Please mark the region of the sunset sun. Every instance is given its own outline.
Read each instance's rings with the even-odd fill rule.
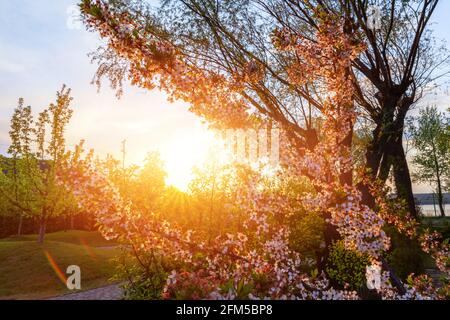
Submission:
[[[223,152],[222,148],[220,148],[220,139],[211,131],[206,129],[187,132],[178,132],[172,136],[172,138],[160,148],[161,157],[164,162],[167,173],[167,184],[172,185],[181,190],[186,191],[190,182],[193,178],[192,171],[195,166],[200,166],[209,160],[209,156],[213,150]]]

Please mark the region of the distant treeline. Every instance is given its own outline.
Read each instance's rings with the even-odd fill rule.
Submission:
[[[87,213],[83,213],[72,216],[61,216],[50,218],[47,225],[47,232],[53,232],[73,229],[80,230],[92,231],[96,229],[94,220]],[[0,211],[0,238],[4,238],[17,235],[18,231],[19,219],[20,219],[18,215],[7,215]],[[21,234],[36,234],[39,230],[39,223],[36,219],[23,217]]]

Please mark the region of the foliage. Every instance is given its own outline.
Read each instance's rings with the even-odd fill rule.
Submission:
[[[426,228],[436,231],[442,234],[444,240],[449,239],[450,242],[450,218],[448,217],[444,218],[424,217],[423,219],[422,217],[422,222]]]
[[[319,250],[324,241],[323,236],[325,222],[322,217],[313,212],[298,212],[292,215],[290,225],[289,223],[290,233],[290,240],[289,240],[291,248],[297,252],[301,253],[304,257],[316,258]]]
[[[119,190],[121,196],[128,200],[133,206],[134,210],[147,214],[159,212],[159,208],[162,204],[162,197],[166,189],[165,180],[167,173],[166,173],[158,152],[152,152],[147,155],[142,168],[135,165],[123,168],[121,162],[109,155],[104,160],[98,159],[98,166],[101,166],[108,176],[108,178]]]
[[[425,271],[426,261],[430,259],[429,255],[425,254],[422,250],[418,241],[410,239],[406,236],[401,234],[394,229],[390,228],[388,232],[392,240],[393,245],[387,256],[387,260],[396,273],[402,280],[406,280],[410,274],[423,274]]]
[[[412,140],[417,152],[414,157],[413,163],[418,166],[418,170],[415,176],[418,181],[428,181],[434,184],[440,175],[448,174],[449,169],[450,147],[449,143],[450,139],[447,128],[449,124],[445,114],[438,111],[436,107],[427,107],[421,110],[418,117],[410,118],[410,127],[409,136]],[[439,167],[436,167],[436,162],[438,163]],[[416,121],[417,125],[413,122]]]
[[[193,230],[184,231],[174,224],[133,213],[125,203],[109,201],[118,198],[114,189],[107,181],[99,183],[102,178],[96,178],[96,206],[104,208],[96,213],[105,236],[119,239],[144,252],[163,247],[168,258],[188,264],[190,268],[176,270],[169,276],[164,291],[166,297],[177,298],[179,293],[190,294],[197,298],[235,298],[239,296],[241,288],[254,288],[248,297],[259,298],[335,298],[356,298],[355,292],[340,291],[330,287],[323,273],[311,279],[300,270],[301,260],[299,254],[289,248],[289,230],[285,225],[297,204],[291,202],[288,194],[272,192],[266,187],[268,179],[258,173],[246,172],[243,182],[232,184],[234,192],[238,195],[232,205],[245,213],[242,223],[244,232],[225,233],[207,241]],[[324,77],[329,90],[337,93],[326,99],[327,117],[324,122],[324,139],[314,151],[302,150],[303,156],[300,162],[287,162],[292,167],[287,171],[295,177],[300,172],[307,173],[316,194],[304,194],[298,198],[304,208],[316,212],[326,211],[332,224],[336,225],[349,249],[364,251],[375,259],[388,242],[381,229],[382,221],[368,208],[361,204],[357,191],[349,186],[341,183],[341,172],[349,172],[351,163],[341,159],[347,159],[350,150],[335,138],[336,132],[349,132],[354,120],[354,112],[351,100],[351,80],[348,73],[348,63],[358,52],[360,48],[355,38],[343,34],[338,20],[323,21],[323,27],[317,35],[318,43],[303,43],[295,40],[279,50],[294,51],[305,58],[304,67],[311,71],[306,73],[308,79],[295,78],[298,82],[311,80],[315,77]],[[266,279],[265,286],[252,286],[255,275]],[[319,56],[315,54],[320,47],[329,48],[325,56]],[[233,283],[227,292],[221,289],[231,278]],[[82,195],[86,192],[78,192],[83,202],[93,202]],[[92,189],[93,185],[88,180],[84,188]],[[96,169],[96,177],[102,171]],[[339,61],[343,57],[347,57],[345,61]],[[89,169],[89,176],[94,172]]]
[[[341,286],[350,288],[354,290],[357,290],[366,285],[366,267],[369,263],[368,257],[363,255],[360,253],[346,249],[342,242],[336,241],[332,246],[327,268],[327,272],[330,278],[338,282]]]
[[[34,124],[30,106],[24,107],[23,99],[19,99],[19,105],[15,110],[11,122],[11,129],[10,134],[11,144],[8,150],[12,157],[11,161],[2,164],[2,169],[7,173],[1,176],[0,191],[4,197],[24,215],[36,219],[40,225],[40,235],[37,242],[43,242],[46,224],[51,217],[74,212],[77,208],[73,195],[65,188],[58,184],[57,176],[60,169],[67,156],[64,135],[66,127],[69,122],[73,112],[69,106],[72,100],[69,89],[64,86],[57,93],[56,103],[49,103],[48,108],[42,111]]]
[[[427,107],[421,110],[419,116],[411,118],[409,122],[409,136],[417,153],[413,156],[413,163],[416,168],[413,176],[416,181],[421,182],[428,182],[432,186],[438,197],[439,208],[442,216],[445,216],[443,205],[443,195],[445,185],[444,181],[446,181],[450,175],[450,136],[447,128],[449,125],[449,118],[446,118],[444,114],[439,112],[436,107]]]
[[[124,293],[123,298],[129,300],[136,300],[161,299],[164,287],[166,283],[166,279],[173,267],[165,260],[163,255],[153,252],[144,256],[131,254],[125,250],[122,250],[121,254],[115,258],[115,263],[116,267],[113,279],[121,282],[125,281],[127,282],[123,285]]]

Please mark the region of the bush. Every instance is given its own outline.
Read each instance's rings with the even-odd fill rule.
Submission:
[[[124,299],[129,300],[156,300],[161,299],[163,289],[166,283],[167,277],[171,269],[171,264],[160,255],[154,254],[153,253],[145,256],[140,255],[138,261],[137,257],[124,250],[120,256],[116,260],[116,272],[112,280],[121,281],[126,281],[123,286],[124,292]]]
[[[422,224],[424,228],[428,228],[432,231],[436,231],[442,234],[443,240],[448,239],[450,239],[450,219],[447,217],[425,217],[423,218],[422,219]]]
[[[386,260],[400,278],[405,281],[410,273],[419,274],[423,274],[425,271],[427,260],[430,260],[429,256],[423,252],[418,242],[400,234],[391,227],[386,229],[387,232],[391,239],[391,250],[387,255]]]
[[[298,212],[292,216],[289,224],[290,232],[290,237],[289,242],[292,249],[308,257],[313,257],[319,249],[321,244],[323,241],[323,234],[325,226],[325,221],[319,214],[312,212]]]
[[[335,281],[340,285],[349,289],[358,290],[364,286],[366,286],[366,280],[365,275],[366,271],[366,267],[369,263],[369,259],[356,251],[345,249],[342,241],[336,241],[330,248],[329,258],[326,270],[330,278]]]

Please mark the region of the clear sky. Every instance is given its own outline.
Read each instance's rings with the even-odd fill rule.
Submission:
[[[181,146],[187,137],[197,140],[201,145],[205,131],[200,119],[189,113],[185,104],[181,103],[168,104],[163,94],[157,91],[150,92],[140,89],[126,86],[124,96],[118,101],[113,91],[108,88],[106,81],[99,94],[94,86],[90,84],[96,67],[91,64],[87,54],[95,50],[101,42],[98,37],[71,23],[70,18],[71,7],[78,2],[75,0],[0,0],[0,81],[0,153],[4,154],[9,144],[8,130],[10,117],[19,97],[24,97],[26,105],[31,105],[37,113],[54,99],[56,91],[64,84],[72,88],[74,115],[67,134],[69,144],[74,144],[83,139],[100,154],[111,153],[119,159],[122,139],[127,139],[128,163],[136,163],[142,161],[148,151],[161,149],[163,153],[170,146]],[[441,0],[434,17],[434,26],[437,36],[450,42],[450,0]],[[433,97],[433,101],[448,105],[448,97]],[[194,147],[190,153],[195,155],[201,151]]]

